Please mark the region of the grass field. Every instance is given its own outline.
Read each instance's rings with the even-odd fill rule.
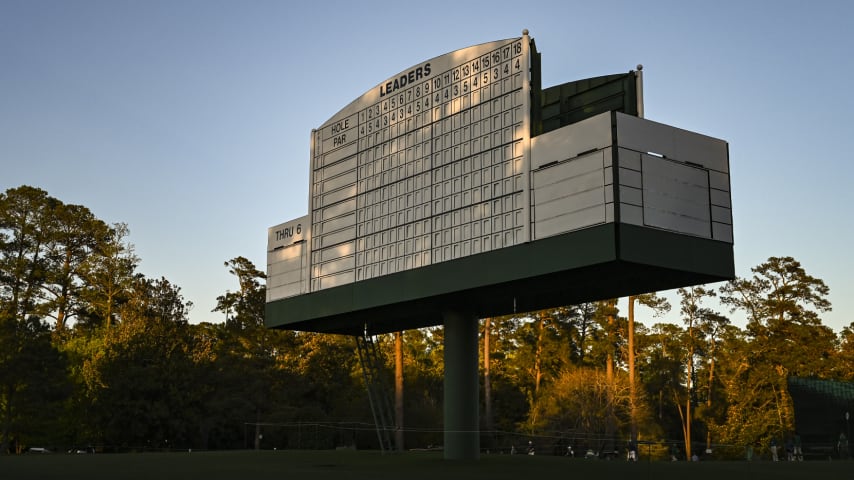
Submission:
[[[638,462],[585,460],[546,456],[508,455],[485,455],[476,461],[445,461],[440,453],[411,453],[382,455],[377,452],[345,451],[240,451],[236,452],[206,452],[77,455],[60,454],[8,456],[0,457],[0,480],[38,479],[135,480],[199,479],[212,480],[250,479],[365,480],[389,479],[410,480],[463,480],[486,479],[495,480],[574,479],[595,480],[614,479],[637,480],[644,479],[667,480],[748,480],[827,479],[854,479],[854,461],[817,461],[796,463],[778,462]]]

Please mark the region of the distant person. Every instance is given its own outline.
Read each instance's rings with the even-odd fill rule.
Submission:
[[[574,452],[571,445],[567,445],[566,450],[565,456],[572,457],[574,457]]]
[[[840,433],[839,438],[837,444],[839,455],[841,459],[847,459],[849,451],[848,448],[848,440],[844,433]]]
[[[535,454],[535,450],[532,441],[529,441],[528,444],[528,449],[527,454],[529,455],[533,455]]]
[[[803,461],[803,456],[801,438],[797,430],[794,434],[793,443],[793,452],[794,456],[797,461]]]
[[[627,461],[637,461],[637,443],[633,440],[629,440],[627,448]]]
[[[794,459],[794,446],[793,442],[791,438],[787,439],[785,447],[786,451],[787,461],[793,461]]]
[[[779,461],[778,454],[778,447],[776,439],[772,437],[769,443],[769,447],[772,455],[772,461],[776,462]]]

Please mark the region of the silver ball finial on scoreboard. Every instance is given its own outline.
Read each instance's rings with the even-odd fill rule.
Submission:
[[[523,36],[525,36],[529,35],[529,33],[528,29],[523,29],[522,32]]]
[[[638,64],[636,68],[637,68],[638,71],[641,71],[643,69],[643,65],[642,64]]]

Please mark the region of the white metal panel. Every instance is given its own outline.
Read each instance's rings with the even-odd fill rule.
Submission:
[[[619,182],[621,186],[627,186],[635,188],[642,188],[643,182],[641,172],[623,168],[619,168]]]
[[[267,288],[271,288],[283,285],[290,284],[299,284],[302,279],[301,275],[297,271],[298,275],[290,275],[286,273],[282,273],[274,275],[268,275],[266,283]]]
[[[532,168],[536,169],[553,162],[557,162],[576,157],[581,153],[596,149],[606,148],[611,145],[611,117],[609,111],[584,120],[532,138],[531,143],[531,154]]]
[[[729,192],[730,190],[730,186],[729,175],[725,173],[711,171],[709,172],[710,180],[710,187],[714,189]]]
[[[613,203],[614,201],[614,189],[613,185],[606,185],[604,189],[604,202],[607,203]]]
[[[534,187],[532,192],[533,204],[532,213],[534,220],[534,238],[542,238],[583,228],[606,222],[604,165],[605,161],[605,152],[601,150],[596,152],[549,165],[534,172],[532,178]]]
[[[271,265],[270,271],[267,275],[267,286],[275,286],[290,283],[302,281],[302,273],[301,262],[296,263],[296,270],[285,265],[277,264]],[[278,272],[273,272],[273,270],[282,270]]]
[[[604,186],[602,169],[598,171],[591,172],[557,182],[548,184],[544,186],[535,187],[534,193],[534,204],[540,204],[551,201],[555,199],[565,197],[592,190],[602,190]],[[600,202],[604,197],[600,196]]]
[[[656,209],[694,218],[707,222],[710,222],[710,206],[708,202],[708,194],[697,187],[690,188],[681,188],[678,193],[676,188],[668,190],[666,188],[650,189],[644,189],[643,194],[643,206],[648,209]],[[677,186],[674,182],[672,185]]]
[[[600,205],[604,205],[604,187],[598,187],[598,188],[559,198],[553,201],[535,204],[534,211],[534,219],[535,223],[553,217],[580,210],[586,209]]]
[[[645,224],[651,226],[688,234],[708,237],[712,236],[708,172],[703,169],[648,155],[643,155],[644,194],[643,199]]]
[[[318,182],[318,194],[330,192],[342,187],[357,183],[358,173],[356,169],[352,169],[340,175]]]
[[[671,211],[660,210],[652,208],[644,208],[645,225],[652,226],[681,233],[690,234],[709,238],[711,235],[711,222],[687,216]]]
[[[334,177],[346,172],[355,171],[358,165],[358,157],[354,155],[345,160],[322,168],[316,171],[316,182]]]
[[[287,265],[288,262],[269,263],[267,267],[267,287],[273,287],[290,283],[298,283],[302,281],[303,277],[302,261],[296,261],[295,269],[293,265]]]
[[[619,204],[620,222],[623,223],[632,224],[642,226],[644,225],[644,209],[639,206],[624,204]]]
[[[689,161],[701,165],[712,170],[723,172],[729,172],[728,146],[725,141],[686,130],[674,128],[674,147],[676,151],[675,156],[678,160]]]
[[[638,171],[642,170],[641,169],[641,153],[636,151],[629,150],[624,148],[618,149],[619,157],[619,163],[620,167]]]
[[[641,152],[653,152],[672,159],[698,164],[710,169],[722,172],[729,172],[728,147],[725,141],[674,127],[621,113],[617,113],[618,144],[622,147]]]
[[[666,191],[672,196],[693,198],[697,193],[697,189],[702,190],[707,198],[708,196],[708,174],[706,170],[689,166],[676,162],[649,156],[644,156],[643,186],[645,190],[657,190]],[[708,204],[708,197],[705,201]]]
[[[278,260],[273,256],[280,251],[268,253],[268,265],[267,274],[268,278],[276,275],[289,274],[295,272],[299,273],[302,268],[302,255],[303,253],[301,248],[295,248],[304,245],[302,244],[298,244],[291,247],[287,247],[282,250],[293,250],[294,257],[282,260]]]
[[[711,210],[711,215],[712,221],[727,224],[732,224],[732,214],[730,209],[712,205]]]
[[[268,303],[280,299],[298,295],[303,293],[307,293],[300,288],[300,284],[288,284],[280,286],[266,289],[266,300]]]
[[[294,271],[284,272],[276,274],[271,274],[267,276],[267,287],[273,287],[293,283],[299,283],[302,279],[302,272],[299,268]]]
[[[314,241],[314,249],[320,249],[324,248],[348,241],[353,241],[356,237],[356,227],[352,226],[323,236],[316,237]]]
[[[700,222],[708,225],[711,220],[711,215],[708,202],[703,203],[701,198],[698,197],[690,200],[685,197],[680,198],[670,197],[660,192],[652,192],[645,190],[643,200],[644,214],[647,225],[664,228],[680,232],[695,234],[696,228],[692,226],[686,226],[685,230],[681,229],[675,224],[675,220],[668,220],[667,225],[661,225],[650,222],[650,212],[654,210],[660,212],[679,218],[684,218],[687,222],[692,224],[693,220]],[[711,230],[708,228],[704,228],[705,235],[708,236]]]
[[[357,220],[355,211],[347,215],[339,216],[323,222],[315,224],[316,231],[314,236],[319,236],[333,232],[344,228],[351,227],[356,224]]]
[[[321,196],[317,205],[321,207],[339,202],[356,196],[357,192],[357,185],[354,183],[346,187],[328,193]]]
[[[351,270],[355,268],[355,258],[354,254],[349,256],[343,257],[330,261],[322,263],[313,267],[313,276],[324,276],[341,273],[342,272]]]
[[[334,259],[355,254],[355,250],[353,242],[348,242],[331,247],[325,248],[315,253],[318,262],[327,262]]]
[[[355,156],[358,151],[358,143],[354,141],[343,147],[333,151],[325,155],[323,155],[321,163],[318,167],[328,166],[337,162],[350,156]]]
[[[602,152],[597,152],[591,154],[548,166],[534,171],[533,176],[534,189],[538,189],[553,183],[560,182],[564,180],[593,172],[602,172],[603,168],[603,156]]]
[[[641,206],[643,205],[643,191],[640,189],[630,187],[620,186],[620,202],[625,203]]]
[[[356,199],[354,198],[349,200],[333,205],[320,209],[321,215],[321,220],[326,220],[343,215],[350,214],[355,211],[356,203]]]
[[[643,153],[652,152],[674,158],[675,151],[673,135],[673,127],[632,116],[617,113],[617,143],[621,147]]]
[[[312,278],[312,290],[319,290],[352,283],[355,279],[355,270],[350,270],[338,274],[321,277]]]
[[[714,189],[710,189],[710,194],[711,204],[727,208],[731,208],[731,197],[729,193],[719,190]]]
[[[723,241],[730,243],[734,243],[733,234],[733,229],[732,225],[713,222],[712,224],[713,234],[713,239]]]
[[[706,192],[709,187],[709,173],[704,169],[686,165],[673,161],[648,155],[643,155],[643,184],[645,189],[653,188],[658,188],[660,182],[666,182],[666,187],[662,185],[662,188],[678,188],[681,184],[688,188],[700,187]]]
[[[554,235],[560,234],[603,223],[606,221],[606,209],[604,204],[597,204],[587,208],[541,220],[539,219],[535,221],[535,239],[539,239]]]
[[[281,298],[306,293],[305,288],[308,274],[306,254],[307,250],[307,244],[304,240],[300,240],[287,246],[278,247],[267,254],[267,302]]]

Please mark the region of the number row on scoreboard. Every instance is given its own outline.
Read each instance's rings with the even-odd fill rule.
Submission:
[[[434,95],[424,97],[385,112],[380,103],[359,112],[359,137],[366,139],[363,143],[369,146],[405,133],[479,105],[485,104],[521,89],[523,78],[521,72],[476,88],[471,88],[464,82],[459,86],[451,86]],[[323,141],[323,151],[325,152],[344,145],[355,139],[351,137],[340,138],[336,137]],[[387,138],[383,139],[378,136],[385,129],[389,129]]]

